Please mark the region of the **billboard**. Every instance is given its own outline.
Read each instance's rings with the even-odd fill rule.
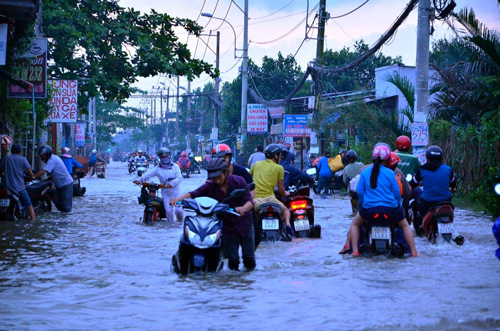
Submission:
[[[267,108],[263,105],[259,104],[247,104],[247,134],[268,134],[268,112]]]
[[[55,123],[76,123],[78,112],[78,84],[77,80],[54,80],[49,82],[53,90],[54,94],[49,103],[52,107],[51,113],[48,119],[48,121]]]
[[[310,137],[312,129],[308,125],[309,115],[305,114],[303,115],[284,115],[283,125],[284,133],[284,137]]]
[[[43,38],[35,38],[32,43],[28,51],[24,54],[16,59],[12,71],[13,74],[18,77],[33,84],[35,91],[35,98],[47,98],[47,76],[46,72],[47,64],[47,39]],[[32,98],[32,93],[31,89],[25,89],[16,84],[10,83],[8,91],[8,98]]]

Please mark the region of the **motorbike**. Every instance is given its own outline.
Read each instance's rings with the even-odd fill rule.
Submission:
[[[183,178],[189,178],[190,171],[188,167],[183,168],[179,169],[181,170],[181,174]]]
[[[201,172],[200,167],[200,163],[196,161],[192,162],[190,169],[190,172],[193,174],[200,174]]]
[[[422,219],[422,226],[424,234],[434,245],[440,235],[445,241],[449,242],[453,239],[458,245],[463,245],[464,241],[464,236],[459,235],[453,238],[454,226],[453,227],[454,213],[454,206],[449,202],[445,201],[436,204],[428,210]]]
[[[73,196],[82,196],[86,193],[86,189],[85,187],[81,187],[80,183],[80,179],[84,177],[85,176],[85,172],[74,171],[72,174],[73,181]]]
[[[95,168],[96,176],[99,178],[105,178],[105,168],[104,163],[97,163]]]
[[[128,168],[129,174],[133,174],[136,170],[136,167],[135,162],[129,162],[129,164]]]
[[[164,206],[162,197],[158,195],[158,191],[163,188],[165,188],[165,185],[161,184],[143,182],[141,189],[141,194],[138,198],[138,204],[144,204],[145,207],[142,219],[142,222],[146,224],[151,224],[158,221],[162,218],[166,217],[165,207]]]
[[[122,156],[120,160],[122,163],[125,163],[127,160],[128,159],[124,156]]]
[[[23,209],[20,202],[19,198],[16,193],[6,188],[2,185],[0,189],[0,220],[9,221],[15,221],[21,218],[21,213]]]
[[[172,257],[172,269],[174,273],[185,275],[195,272],[215,272],[221,270],[223,266],[221,245],[222,243],[222,220],[217,216],[221,213],[228,213],[238,216],[240,215],[227,205],[209,197],[198,197],[194,199],[186,199],[179,203],[184,208],[184,215],[183,232],[180,239],[178,251]],[[245,194],[246,189],[239,189],[232,192],[228,198],[235,197],[241,194]]]
[[[382,220],[388,218],[388,215],[381,213],[382,214],[376,213],[372,219],[367,219],[360,231],[361,234],[364,239],[359,247],[359,251],[371,255],[380,255],[393,256],[402,258],[408,249],[406,242],[404,239],[401,229],[395,224],[390,226],[384,225],[379,225]]]
[[[138,175],[140,173],[142,174],[138,176],[140,176],[145,173],[147,172],[148,167],[148,163],[145,161],[140,161],[138,162],[137,163],[137,169]]]
[[[262,238],[261,242],[273,242],[279,240],[291,241],[292,238],[288,237],[285,233],[284,221],[282,219],[281,212],[281,207],[277,203],[271,202],[266,202],[260,205],[257,211],[257,215],[258,221],[261,226],[262,233],[261,234]]]
[[[55,189],[54,189],[52,181],[48,180],[49,179],[43,180],[36,179],[27,183],[26,189],[30,198],[31,202],[36,213],[48,211],[52,211],[52,202],[54,195]]]
[[[321,234],[321,225],[314,225],[314,212],[313,199],[309,198],[310,192],[310,188],[307,186],[301,186],[299,182],[299,186],[289,186],[289,197],[283,197],[277,196],[277,198],[281,200],[289,210],[291,215],[290,220],[291,225],[294,232],[294,236],[298,238],[320,238]]]

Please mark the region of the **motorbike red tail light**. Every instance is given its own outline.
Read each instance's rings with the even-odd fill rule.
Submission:
[[[8,194],[7,190],[3,189],[1,189],[0,192],[1,195],[7,195]]]
[[[301,209],[305,209],[307,206],[307,201],[305,200],[294,200],[296,201],[292,201],[290,205],[292,210]]]
[[[377,212],[374,217],[376,220],[379,216],[379,215]]]
[[[384,214],[383,215],[385,219],[388,219],[388,215]]]
[[[304,215],[299,215],[301,216],[297,216],[297,219],[304,219]]]

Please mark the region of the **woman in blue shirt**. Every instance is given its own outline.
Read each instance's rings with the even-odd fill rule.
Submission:
[[[372,152],[373,164],[362,171],[357,187],[358,200],[360,205],[359,210],[352,223],[351,228],[351,239],[353,252],[352,256],[359,256],[358,246],[360,234],[359,227],[364,224],[366,219],[373,219],[373,215],[378,213],[387,215],[388,219],[383,222],[388,225],[397,224],[402,230],[406,241],[410,249],[412,256],[416,257],[418,254],[416,250],[412,232],[401,208],[401,197],[398,183],[393,171],[386,167],[390,159],[391,152],[389,147],[385,144],[378,143]]]

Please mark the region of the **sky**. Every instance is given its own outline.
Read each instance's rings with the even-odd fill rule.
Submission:
[[[308,63],[316,57],[316,40],[311,39],[304,41],[306,34],[306,22],[311,25],[319,0],[249,0],[249,40],[248,57],[259,66],[264,55],[275,59],[280,51],[284,56],[295,55],[297,63],[304,71]],[[144,13],[149,13],[151,9],[172,16],[192,19],[205,28],[203,34],[214,34],[218,28],[220,32],[220,67],[222,83],[231,81],[238,75],[241,59],[235,59],[235,46],[237,56],[242,56],[243,40],[243,14],[244,0],[120,0],[119,4],[123,7],[131,7]],[[330,13],[330,17],[340,16],[350,12],[366,2],[362,7],[347,16],[328,20],[325,31],[325,50],[331,49],[335,51],[348,46],[352,51],[354,43],[362,39],[369,46],[373,45],[392,24],[403,11],[409,0],[326,0],[326,11]],[[399,28],[394,37],[380,50],[384,55],[393,57],[401,56],[405,65],[416,66],[417,7]],[[497,0],[455,0],[456,4],[455,13],[465,7],[472,8],[478,19],[490,29],[500,31],[500,8]],[[188,44],[194,58],[201,59],[215,66],[215,55],[216,37],[202,36],[200,40],[193,35],[189,36],[184,30],[176,30],[180,41]],[[164,77],[140,78],[135,86],[141,89],[150,91],[154,88],[169,86],[172,91],[177,80]],[[434,24],[435,31],[430,39],[431,43],[445,36],[451,36],[451,31],[445,22],[436,20]],[[191,82],[191,89],[201,88],[211,80],[206,74]],[[140,99],[129,99],[127,106],[143,107],[149,103]],[[224,21],[201,16],[201,13],[209,13],[218,18],[225,18],[228,23]],[[188,84],[186,78],[180,77],[180,85],[187,89]],[[307,37],[316,38],[316,30],[311,28]],[[306,20],[308,9],[310,14]]]

